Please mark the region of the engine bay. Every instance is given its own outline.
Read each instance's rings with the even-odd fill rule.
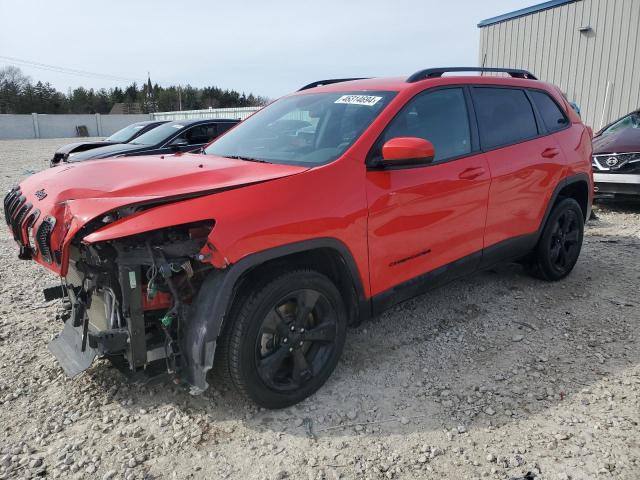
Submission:
[[[89,244],[74,240],[70,252],[68,273],[62,280],[61,294],[67,298],[71,307],[66,319],[65,328],[51,343],[50,349],[59,360],[68,375],[75,376],[90,366],[95,357],[107,357],[115,365],[129,373],[150,370],[160,370],[179,377],[182,353],[180,347],[182,332],[194,298],[207,272],[215,267],[202,261],[201,251],[213,226],[212,220],[158,230],[105,242]]]

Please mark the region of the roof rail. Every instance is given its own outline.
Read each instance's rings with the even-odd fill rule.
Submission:
[[[320,86],[349,81],[365,79],[369,77],[359,77],[355,78],[351,78],[331,79],[321,80],[310,83],[302,87],[297,91],[302,91]]]
[[[441,77],[444,73],[453,72],[480,72],[503,73],[508,73],[511,77],[535,80],[538,79],[533,74],[526,70],[519,69],[505,68],[470,67],[442,67],[438,68],[434,68],[426,69],[416,72],[406,79],[407,83],[413,83],[424,79]]]

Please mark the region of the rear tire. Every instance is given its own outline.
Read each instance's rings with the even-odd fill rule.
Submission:
[[[570,197],[562,200],[553,208],[544,228],[533,255],[530,271],[533,276],[549,281],[557,281],[567,276],[573,269],[578,259],[583,241],[584,227],[584,218],[582,210],[577,202]]]
[[[274,409],[283,408],[297,403],[312,394],[322,386],[333,371],[343,350],[347,323],[347,314],[342,297],[333,283],[326,276],[311,270],[297,270],[278,276],[264,286],[254,283],[246,286],[246,295],[239,297],[231,312],[228,324],[221,340],[219,361],[223,376],[228,378],[236,389],[262,407]]]

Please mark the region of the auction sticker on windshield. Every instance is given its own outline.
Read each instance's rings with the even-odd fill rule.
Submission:
[[[340,104],[347,104],[360,105],[371,106],[375,105],[375,104],[384,97],[379,96],[362,95],[343,95],[333,103]]]

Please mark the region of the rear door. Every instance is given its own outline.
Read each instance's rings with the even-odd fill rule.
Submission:
[[[555,187],[563,176],[565,161],[562,151],[553,136],[549,134],[534,106],[532,99],[526,90],[518,88],[490,86],[479,86],[471,88],[479,129],[481,146],[486,155],[491,176],[485,236],[485,248],[505,246],[507,256],[512,245],[514,256],[518,254],[518,248],[530,248],[528,241],[534,238],[530,235],[537,231],[543,218],[547,204]],[[486,254],[484,263],[493,263],[492,255]]]
[[[367,172],[367,195],[369,207],[368,231],[371,288],[374,295],[385,292],[392,294],[391,304],[401,300],[404,294],[392,288],[464,258],[459,266],[466,270],[473,270],[478,266],[482,249],[490,177],[485,157],[479,150],[475,125],[470,119],[471,99],[464,87],[449,87],[425,91],[412,98],[389,124],[368,155],[370,161],[380,157],[382,144],[389,139],[397,137],[417,137],[426,139],[434,144],[436,156],[431,164],[407,168],[377,170],[370,168]],[[420,291],[410,289],[424,286],[424,282],[410,282],[407,289],[401,289],[407,297]],[[445,269],[446,276],[453,275],[452,269]]]

